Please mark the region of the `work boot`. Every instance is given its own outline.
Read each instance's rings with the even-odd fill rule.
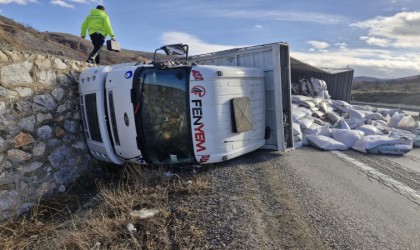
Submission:
[[[95,64],[95,60],[91,58],[89,58],[86,62],[91,64]]]

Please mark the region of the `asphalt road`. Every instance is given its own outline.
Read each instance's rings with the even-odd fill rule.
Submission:
[[[342,152],[331,152],[321,151],[307,147],[290,151],[272,160],[282,171],[289,185],[302,203],[306,214],[310,217],[317,231],[330,247],[340,249],[420,249],[420,149],[415,149],[407,155],[400,157],[362,154],[351,150]]]

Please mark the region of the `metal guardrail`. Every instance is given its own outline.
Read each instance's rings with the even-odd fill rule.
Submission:
[[[395,104],[374,103],[363,102],[355,101],[351,101],[351,104],[360,105],[368,105],[374,107],[381,108],[396,109],[400,109],[404,111],[408,111],[417,113],[418,116],[420,116],[420,106],[409,105]]]

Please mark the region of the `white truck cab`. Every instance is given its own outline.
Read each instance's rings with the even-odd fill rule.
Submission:
[[[155,61],[151,64],[123,64],[90,68],[81,73],[79,83],[81,111],[87,143],[92,155],[99,160],[119,164],[128,161],[144,164],[166,165],[171,164],[207,164],[228,160],[263,147],[270,136],[271,128],[266,127],[266,106],[265,85],[266,77],[262,68],[250,67],[206,65],[176,61]],[[160,48],[169,54],[181,51],[188,55],[188,45],[177,44]]]

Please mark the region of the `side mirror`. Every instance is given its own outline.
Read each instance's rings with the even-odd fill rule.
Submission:
[[[163,46],[155,51],[154,58],[154,62],[156,59],[156,53],[158,50],[162,50],[167,54],[165,55],[174,56],[180,56],[185,55],[185,59],[187,62],[188,56],[188,52],[189,48],[188,45],[184,44],[174,44],[170,45],[167,45]]]

